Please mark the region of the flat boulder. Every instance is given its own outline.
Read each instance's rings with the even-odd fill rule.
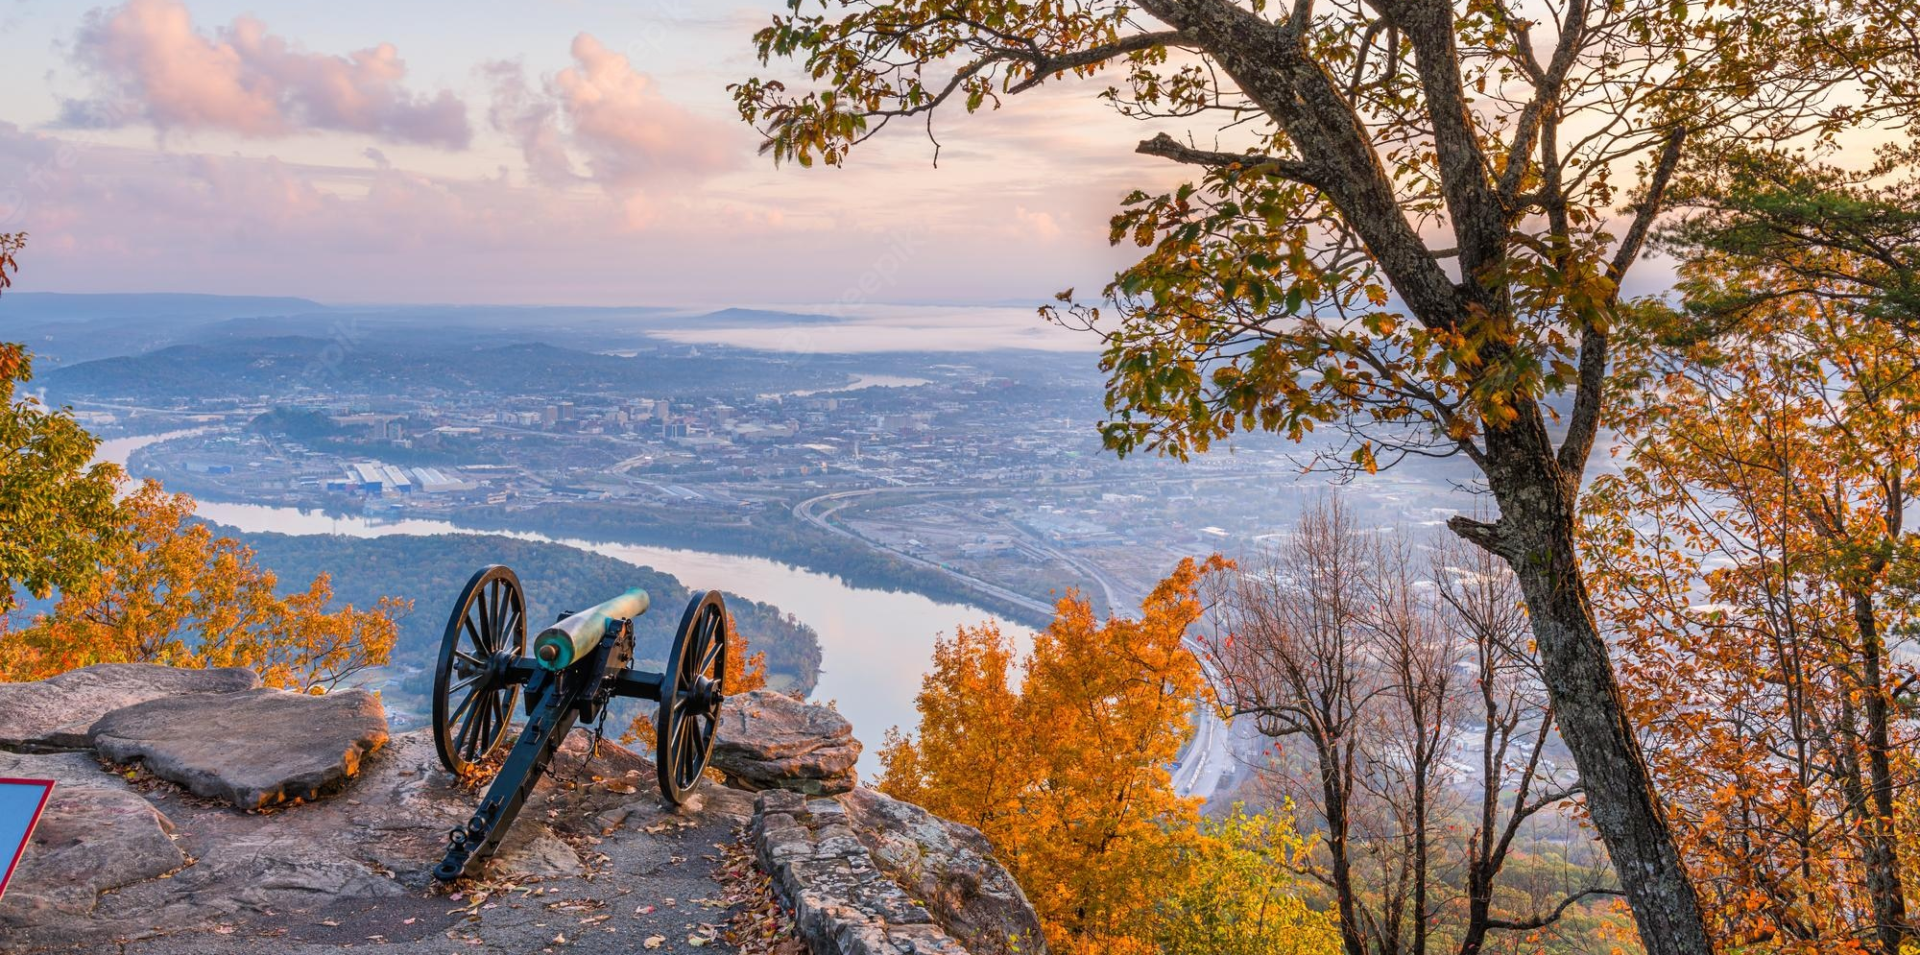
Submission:
[[[847,720],[831,708],[810,704],[773,691],[758,690],[728,698],[722,710],[710,765],[722,774],[729,786],[749,791],[786,790],[814,796],[839,794],[852,790],[858,780],[855,766],[862,748]]]
[[[158,698],[188,695],[227,694],[257,688],[258,676],[245,668],[188,669],[138,663],[95,665],[69,671],[42,681],[23,683],[0,683],[0,749],[28,752],[88,748],[88,728],[111,711]]]
[[[242,809],[254,809],[294,800],[310,801],[332,792],[359,771],[361,760],[384,745],[389,736],[383,708],[375,695],[355,688],[316,697],[265,688],[220,695],[201,694],[160,698],[112,711],[92,726],[89,732],[98,753],[119,763],[139,761],[156,776],[175,783],[200,796],[222,800]]]

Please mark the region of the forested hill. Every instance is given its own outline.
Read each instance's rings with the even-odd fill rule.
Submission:
[[[49,370],[39,381],[57,396],[107,395],[148,401],[287,393],[294,387],[367,387],[386,395],[614,393],[649,397],[753,391],[777,382],[790,387],[831,387],[844,383],[847,375],[820,362],[802,362],[788,355],[709,348],[726,359],[694,363],[664,357],[687,349],[657,345],[653,353],[627,358],[532,342],[476,347],[449,342],[444,334],[428,341],[401,335],[381,338],[379,347],[344,347],[325,338],[287,335],[173,345],[140,355],[104,358]]]
[[[218,532],[242,540],[256,551],[260,564],[275,571],[283,588],[302,587],[320,573],[331,573],[337,601],[367,608],[384,595],[414,600],[413,612],[402,618],[393,665],[432,667],[451,608],[470,575],[481,566],[498,563],[513,568],[527,592],[530,632],[565,610],[579,610],[635,586],[645,588],[652,600],[651,610],[636,621],[637,664],[659,669],[691,591],[672,575],[563,545],[483,535],[392,536],[370,539],[325,535],[244,534],[221,526]],[[776,608],[728,593],[727,606],[753,651],[765,651],[772,686],[811,692],[818,675],[821,653],[816,632]]]

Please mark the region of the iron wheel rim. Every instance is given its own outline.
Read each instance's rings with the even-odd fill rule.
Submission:
[[[657,721],[656,766],[661,794],[677,805],[697,786],[708,764],[715,739],[724,691],[729,623],[721,596],[716,590],[691,598],[668,659]]]
[[[469,771],[501,744],[509,729],[521,687],[505,679],[504,662],[524,654],[526,643],[526,615],[524,594],[516,574],[504,565],[491,565],[476,572],[463,589],[447,623],[436,668],[432,701],[435,748],[444,767],[457,774]]]

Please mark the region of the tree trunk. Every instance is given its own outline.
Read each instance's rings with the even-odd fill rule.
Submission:
[[[1894,786],[1890,761],[1889,709],[1883,674],[1884,649],[1871,596],[1857,591],[1851,594],[1862,665],[1862,690],[1866,723],[1864,746],[1866,752],[1868,801],[1861,807],[1867,817],[1864,862],[1866,869],[1866,880],[1875,922],[1875,934],[1882,955],[1897,955],[1908,929],[1894,824]]]
[[[1422,756],[1416,765],[1413,815],[1416,840],[1414,844],[1412,913],[1414,917],[1412,955],[1427,955],[1428,881],[1428,815],[1427,774],[1431,771],[1428,758]]]
[[[1320,768],[1328,836],[1331,876],[1334,888],[1345,955],[1368,955],[1366,943],[1359,923],[1349,846],[1350,823],[1346,799],[1348,788],[1340,778],[1339,749],[1323,746],[1319,748]]]
[[[1574,542],[1579,478],[1561,471],[1537,405],[1526,403],[1510,426],[1486,430],[1486,461],[1490,486],[1500,506],[1501,520],[1491,526],[1455,517],[1454,530],[1505,558],[1520,581],[1542,663],[1546,687],[1562,734],[1579,770],[1590,816],[1606,845],[1649,955],[1707,955],[1713,951],[1700,903],[1666,821],[1636,735],[1627,718],[1606,645],[1598,631]]]

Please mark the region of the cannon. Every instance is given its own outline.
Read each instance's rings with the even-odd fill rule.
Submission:
[[[648,610],[649,595],[637,588],[583,611],[562,613],[559,620],[537,634],[528,655],[526,605],[520,580],[508,567],[493,564],[474,573],[449,617],[436,666],[432,697],[433,735],[440,762],[457,776],[470,773],[506,739],[516,704],[524,696],[525,725],[470,821],[451,830],[446,857],[433,872],[436,879],[451,882],[477,870],[491,856],[568,732],[576,725],[601,721],[614,698],[635,698],[656,702],[656,769],[660,794],[673,805],[684,803],[708,765],[722,702],[730,621],[719,591],[696,593],[688,603],[661,673],[632,669],[634,642],[633,620]]]

